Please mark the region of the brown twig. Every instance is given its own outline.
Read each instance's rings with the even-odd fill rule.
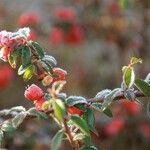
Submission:
[[[72,136],[69,128],[67,124],[67,119],[64,119],[64,126],[66,134],[67,137],[73,149],[74,150],[78,150],[79,149],[78,145],[74,140],[73,142],[73,137]]]
[[[104,102],[104,98],[89,98],[91,99],[87,99],[88,103],[93,103],[97,102],[102,103]],[[142,93],[138,91],[135,91],[135,97],[137,98],[141,98],[146,96]],[[121,95],[114,97],[113,101],[114,100],[115,101],[119,100],[126,99],[123,93]],[[36,116],[35,115],[27,114],[26,118],[24,119],[26,120],[36,118]],[[8,117],[8,119],[13,117],[15,117],[10,114],[7,115],[3,114],[5,115],[1,115],[0,117],[7,119]],[[55,110],[51,109],[46,112],[44,112],[48,115],[54,112],[54,111]]]
[[[14,118],[15,116],[11,114],[7,114],[7,115],[4,114],[0,116],[1,118],[8,119]],[[34,115],[28,113],[26,116],[25,120],[27,120],[37,118],[37,117],[38,116]],[[51,109],[46,112],[44,112],[48,115],[54,112],[54,111],[55,110]]]
[[[87,100],[89,101],[87,102],[92,103],[96,102],[103,103],[104,102],[104,98],[92,98]],[[141,98],[146,96],[142,93],[138,91],[136,91],[135,94],[135,98]],[[126,99],[123,93],[121,95],[114,97],[113,101],[114,100],[115,101],[119,100]]]

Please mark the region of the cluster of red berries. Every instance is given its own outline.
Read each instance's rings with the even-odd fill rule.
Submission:
[[[43,110],[42,109],[42,106],[45,101],[44,97],[44,93],[41,88],[40,88],[34,84],[31,85],[31,86],[27,88],[24,95],[25,95],[25,98],[33,102],[34,102],[36,110],[39,111]],[[54,68],[53,71],[53,75],[57,76],[56,78],[52,78],[50,81],[51,85],[52,84],[58,81],[64,81],[65,79],[66,72],[60,68],[56,67],[58,68]],[[77,108],[73,106],[69,106],[71,107],[68,107],[67,112],[72,115],[74,114],[75,115],[79,115],[80,117],[83,113],[82,111]],[[48,76],[44,77],[47,78],[47,77]],[[44,78],[43,80],[45,80]],[[46,82],[45,84],[47,84]],[[48,81],[49,83],[49,80]]]
[[[55,10],[53,16],[54,22],[56,22],[56,25],[51,29],[49,39],[52,46],[56,46],[61,43],[70,44],[77,44],[81,43],[81,42],[83,38],[83,33],[82,29],[78,23],[77,20],[77,16],[75,11],[73,10],[75,9],[62,7]]]
[[[19,18],[17,23],[19,27],[23,27],[30,26],[30,27],[35,26],[40,22],[40,20],[37,14],[31,12],[29,13],[25,13],[21,14]]]
[[[139,105],[137,103],[125,100],[121,100],[123,101],[118,102],[118,105],[115,105],[112,109],[114,116],[118,117],[123,116],[128,116],[126,117],[131,116],[136,116],[140,114],[141,109]]]
[[[31,40],[30,29],[28,28],[21,28],[23,29],[19,29],[18,31],[11,33],[13,32],[9,32],[5,31],[6,30],[0,32],[0,58],[5,61],[8,61],[8,56],[10,52],[11,51],[15,50],[15,49],[23,47],[26,41],[30,41]]]
[[[45,101],[44,97],[44,93],[43,90],[36,85],[34,84],[31,85],[31,86],[26,89],[24,94],[26,99],[30,100],[30,101],[34,102],[35,106],[37,111],[41,111],[42,110],[42,106]],[[55,75],[58,77],[56,78],[52,78],[51,82],[52,84],[57,81],[61,81],[65,80],[65,78],[66,72],[63,70],[59,68],[54,68],[53,71],[53,75]]]
[[[74,9],[73,9],[69,7],[61,7],[56,9],[55,9],[53,13],[53,17],[54,23],[55,25],[51,28],[49,36],[49,39],[51,46],[56,46],[62,43],[69,44],[80,44],[83,39],[83,31],[77,20],[77,15]],[[28,26],[34,28],[40,23],[40,19],[38,15],[36,13],[30,12],[26,12],[22,14],[21,14],[17,22],[18,26],[20,27],[24,27]],[[32,30],[30,33],[30,39],[34,40],[36,36],[36,32]]]

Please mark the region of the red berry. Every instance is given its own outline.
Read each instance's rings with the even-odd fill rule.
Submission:
[[[122,128],[123,130],[124,124],[123,120],[119,119],[113,119],[111,122],[106,125],[104,129],[107,136],[112,136],[117,135],[120,131]]]
[[[76,22],[77,18],[76,17],[76,12],[74,11],[75,10],[70,7],[71,8],[62,7],[60,7],[55,10],[53,15],[55,20],[63,22],[68,22],[72,23]]]
[[[38,16],[36,14],[32,13],[24,13],[19,17],[18,21],[18,25],[21,27],[29,26],[33,26],[37,25],[40,21]]]
[[[43,96],[43,92],[41,88],[40,88],[34,84],[31,85],[31,86],[27,88],[24,94],[25,98],[31,101],[34,101],[39,99]]]
[[[72,115],[78,115],[80,116],[84,113],[81,111],[77,108],[73,106],[72,106],[68,108],[67,112]]]
[[[146,123],[141,123],[143,124],[139,125],[139,129],[143,135],[144,136],[147,138],[150,138],[150,123],[148,122],[144,122]]]
[[[35,101],[35,107],[37,111],[41,111],[42,110],[42,106],[45,101],[42,97],[41,99]]]
[[[64,42],[67,44],[80,44],[83,39],[83,33],[81,27],[77,25],[71,25],[68,31],[65,35]]]
[[[63,30],[59,28],[53,27],[55,28],[52,28],[50,33],[49,40],[51,45],[55,47],[56,46],[60,44],[63,40],[64,36]]]
[[[140,113],[140,109],[139,105],[134,102],[125,101],[121,101],[123,102],[121,103],[123,108],[128,115],[134,116],[139,114]]]
[[[66,71],[65,71],[60,68],[54,68],[53,71],[53,75],[59,76],[55,78],[54,77],[52,83],[56,82],[57,81],[61,81],[65,80]]]
[[[11,68],[8,66],[4,66],[0,67],[0,90],[5,88],[5,86],[6,88],[12,78],[13,77],[13,73]]]

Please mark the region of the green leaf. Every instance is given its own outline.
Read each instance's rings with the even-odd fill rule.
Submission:
[[[83,112],[86,112],[87,108],[84,104],[79,104],[81,103],[74,105],[74,106]]]
[[[150,84],[150,73],[146,76],[145,81]]]
[[[87,104],[87,100],[83,97],[79,96],[69,96],[66,100],[67,105],[69,106],[73,106],[77,104]]]
[[[31,107],[28,111],[28,112],[30,115],[38,117],[38,119],[40,119],[47,120],[48,118],[47,114],[43,112],[37,112],[34,106],[32,109]]]
[[[90,147],[85,146],[80,149],[81,150],[99,150],[94,146],[88,146]]]
[[[30,61],[31,53],[30,48],[27,46],[25,46],[22,50],[22,67],[25,68],[30,65]]]
[[[116,88],[110,92],[111,93],[107,95],[103,103],[102,102],[102,106],[100,111],[102,112],[111,104],[115,97],[119,95],[122,90],[121,88]]]
[[[127,86],[125,87],[129,88],[134,84],[135,76],[134,72],[133,67],[127,67],[123,72],[123,83]]]
[[[78,116],[71,116],[71,120],[75,125],[76,126],[86,135],[89,136],[90,135],[90,131],[89,130],[88,125],[84,119],[83,119]]]
[[[132,57],[130,61],[130,64],[133,65],[138,63],[142,63],[142,59],[140,58]]]
[[[48,63],[47,62],[42,60],[43,61],[40,61],[41,64],[43,68],[48,74],[52,74],[53,72],[52,66]]]
[[[112,118],[113,116],[113,115],[110,109],[108,108],[107,108],[103,111],[104,113],[105,114],[109,117]]]
[[[95,120],[93,111],[91,109],[87,109],[86,112],[84,112],[83,118],[87,123],[89,127],[89,129],[93,132],[97,134],[95,127]]]
[[[26,111],[26,109],[22,106],[14,106],[16,107],[12,107],[10,110],[10,112],[15,111],[19,112],[22,111]]]
[[[3,123],[1,127],[1,130],[5,132],[10,132],[14,130],[14,128],[10,122],[11,121],[7,121],[3,122]]]
[[[18,75],[22,75],[31,65],[30,63],[28,66],[24,67],[21,65],[18,70]]]
[[[62,122],[64,115],[65,111],[65,107],[63,102],[61,100],[57,99],[58,100],[55,100],[53,104],[54,114],[56,118],[57,118],[59,122]]]
[[[4,135],[4,133],[1,129],[0,132],[0,146],[3,139]]]
[[[135,85],[145,96],[150,97],[150,84],[149,84],[143,80],[139,79],[138,79],[136,80],[135,81]]]
[[[62,131],[58,131],[54,137],[53,138],[51,144],[51,150],[57,150],[59,145],[60,145],[61,141],[62,141],[63,135],[64,133]]]
[[[25,71],[23,77],[24,81],[27,81],[31,79],[33,75],[34,71],[34,66],[30,65]]]
[[[66,93],[59,93],[58,92],[57,97],[63,101],[64,103],[65,101],[67,96]]]
[[[119,0],[119,4],[121,9],[123,10],[127,10],[128,8],[128,4],[129,6],[128,2],[129,4],[128,0]]]
[[[19,55],[21,50],[20,49],[16,49],[18,50],[11,51],[8,56],[8,61],[12,68],[16,68],[17,58]]]
[[[43,58],[44,56],[44,52],[40,45],[36,42],[32,42],[32,45],[33,47],[36,51],[40,58]]]
[[[91,145],[91,137],[86,135],[84,135],[83,141],[84,145],[89,146]]]
[[[150,100],[147,105],[147,113],[150,118]]]
[[[97,103],[92,103],[91,105],[95,110],[100,111],[101,111],[102,105],[103,104]]]
[[[41,59],[46,62],[52,66],[53,66],[53,67],[57,65],[57,62],[55,58],[49,55],[46,55]]]
[[[23,121],[27,115],[27,113],[23,112],[22,112],[18,114],[12,119],[12,124],[14,128],[17,128]]]
[[[109,103],[114,99],[114,98],[120,95],[121,92],[122,94],[122,89],[120,88],[116,88],[114,89],[110,92],[111,93],[107,95],[105,99],[107,99],[103,102],[106,103],[104,102]]]
[[[97,93],[95,97],[96,98],[104,99],[109,93],[110,95],[111,90],[110,89],[107,89],[103,90]]]

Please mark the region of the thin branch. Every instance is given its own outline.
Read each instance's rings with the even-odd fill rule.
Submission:
[[[78,145],[74,140],[73,142],[73,137],[72,136],[69,128],[67,124],[67,120],[65,118],[64,120],[64,126],[66,134],[67,137],[73,149],[74,150],[78,150],[79,148],[78,149]]]
[[[7,114],[0,115],[0,117],[6,119],[10,119],[15,117],[13,114],[9,113]],[[37,117],[38,116],[34,115],[28,113],[25,119],[26,120],[37,118]],[[44,113],[48,115],[54,112],[54,111],[55,110],[51,109],[45,112]],[[18,113],[19,113],[19,112],[18,111]],[[16,113],[16,115],[17,115],[17,114]]]
[[[97,102],[102,103],[104,102],[104,98],[89,98],[91,99],[87,99],[88,103],[93,103]],[[139,98],[146,97],[144,94],[138,91],[135,91],[135,98]],[[114,100],[115,101],[119,100],[126,99],[123,93],[121,95],[114,97],[113,101]],[[15,117],[11,114],[8,114],[6,115],[4,114],[0,116],[1,117],[7,119]],[[27,114],[27,115],[25,119],[26,120],[36,118],[37,116],[31,114]],[[54,112],[54,111],[55,110],[51,109],[46,112],[44,112],[48,115]]]
[[[96,102],[103,103],[104,102],[104,98],[93,98],[86,100],[90,103],[94,103]],[[135,98],[141,98],[146,96],[142,93],[138,91],[135,91]],[[119,100],[126,99],[123,93],[121,95],[114,97],[113,101],[114,100],[115,101]]]
[[[37,116],[34,116],[30,114],[28,114],[25,119],[26,120],[30,119],[37,118]],[[43,112],[47,114],[45,115],[49,115],[48,116],[54,112],[54,111],[55,110],[51,109],[46,112]]]

